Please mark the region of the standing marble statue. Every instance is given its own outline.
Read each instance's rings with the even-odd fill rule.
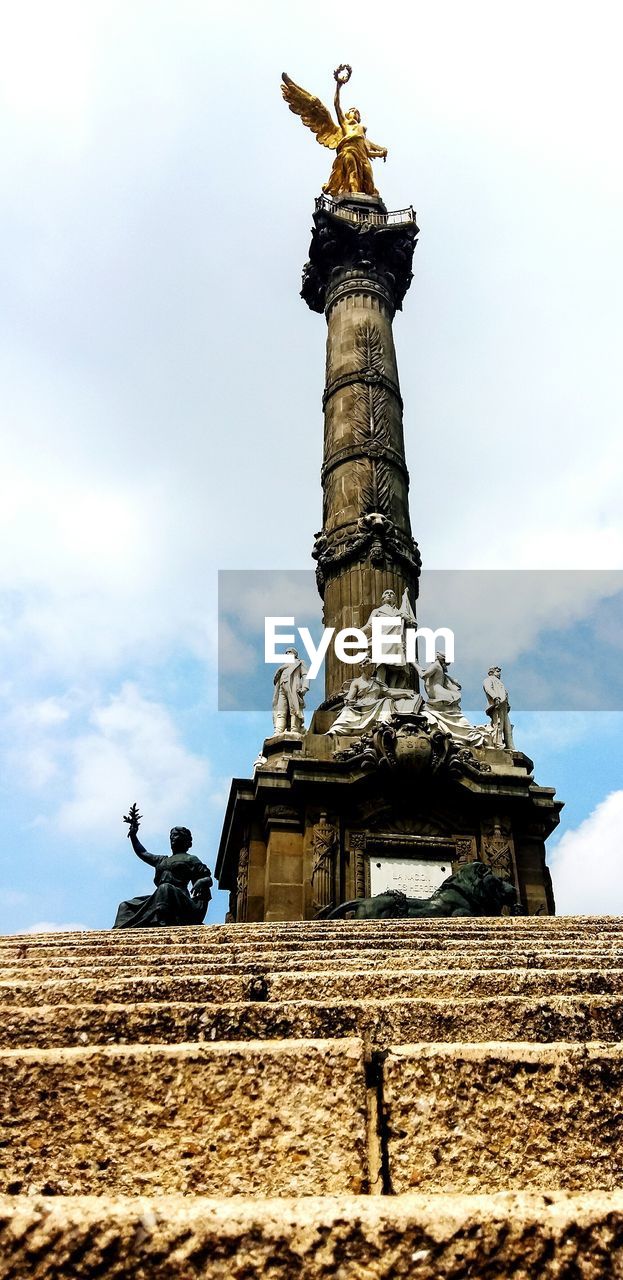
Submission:
[[[461,685],[448,674],[448,663],[443,652],[437,652],[434,661],[424,668],[416,664],[416,669],[423,682],[427,700],[422,712],[430,722],[452,737],[455,741],[463,743],[468,746],[482,746],[491,744],[491,732],[488,727],[471,725],[461,710]]]
[[[274,676],[273,719],[274,731],[275,735],[289,732],[300,736],[304,735],[304,699],[309,687],[307,680],[307,668],[302,660],[298,659],[298,651],[294,648],[289,648],[285,653],[293,656],[293,661],[279,666]]]
[[[364,633],[372,639],[372,625],[375,618],[388,619],[392,621],[394,627],[384,636],[384,646],[387,651],[399,659],[399,662],[378,663],[377,674],[391,688],[404,688],[414,681],[411,669],[407,662],[406,645],[406,626],[416,626],[416,621],[406,589],[399,607],[395,592],[391,589],[386,589],[382,595],[380,605],[372,611],[363,629]]]
[[[483,683],[483,689],[488,701],[486,713],[490,718],[494,746],[500,748],[514,749],[511,723],[509,718],[510,704],[505,686],[501,679],[501,668],[497,666],[490,667]]]
[[[186,827],[173,827],[170,833],[171,856],[150,854],[138,839],[137,832],[140,821],[137,806],[133,804],[125,820],[129,825],[128,835],[136,856],[155,869],[154,880],[156,888],[152,894],[138,897],[120,903],[113,928],[139,928],[157,926],[195,925],[203,923],[211,896],[212,878],[209,868],[189,852],[193,842],[191,833]],[[190,883],[194,888],[189,892]]]

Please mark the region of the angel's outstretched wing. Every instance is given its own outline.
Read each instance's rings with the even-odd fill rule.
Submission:
[[[298,115],[306,126],[312,130],[319,143],[330,149],[335,150],[344,136],[342,130],[334,121],[329,111],[320,100],[293,82],[285,72],[282,75],[281,91],[292,112]]]

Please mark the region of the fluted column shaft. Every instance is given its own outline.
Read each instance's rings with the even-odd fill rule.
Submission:
[[[401,399],[392,328],[393,317],[411,278],[410,267],[417,229],[412,211],[405,211],[404,223],[390,223],[380,201],[360,197],[331,209],[317,208],[310,257],[304,278],[303,295],[314,310],[324,309],[328,325],[326,375],[324,397],[323,526],[315,544],[319,587],[324,600],[324,624],[337,629],[363,627],[388,587],[400,598],[407,587],[413,606],[418,595],[419,556],[411,532],[408,503],[409,478],[405,458]],[[331,648],[326,659],[326,693],[329,698],[356,672],[353,667],[339,662]],[[377,221],[361,221],[362,210]]]

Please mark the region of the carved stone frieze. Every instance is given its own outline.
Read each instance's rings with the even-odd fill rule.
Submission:
[[[268,804],[265,810],[265,818],[266,822],[269,826],[273,826],[290,828],[293,826],[299,827],[301,823],[301,815],[294,807],[282,804]]]
[[[381,829],[384,834],[411,836],[419,836],[444,838],[447,833],[442,823],[430,818],[414,816],[397,817],[391,809],[384,808],[381,812],[370,819],[368,823],[370,831],[377,832]]]

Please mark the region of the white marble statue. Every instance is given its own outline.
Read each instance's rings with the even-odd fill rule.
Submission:
[[[501,679],[501,669],[498,665],[490,668],[483,684],[483,689],[486,695],[488,703],[485,713],[490,717],[493,742],[494,746],[500,748],[514,749],[511,723],[509,718],[510,704],[507,691]]]
[[[301,736],[305,733],[304,720],[304,699],[309,687],[307,680],[307,668],[303,661],[299,659],[297,649],[291,648],[285,652],[294,656],[295,661],[283,665],[277,669],[274,676],[273,721],[275,734],[290,733]]]
[[[416,664],[416,669],[423,682],[427,700],[421,711],[431,723],[450,735],[453,739],[468,746],[480,746],[491,745],[491,731],[487,726],[472,726],[461,711],[461,686],[448,673],[448,663],[443,652],[437,652],[435,660],[424,668]]]
[[[395,636],[388,634],[385,639],[385,648],[400,657],[399,663],[378,663],[377,674],[391,688],[403,688],[409,685],[409,674],[407,661],[405,632],[407,626],[416,626],[416,621],[407,590],[404,591],[400,607],[397,606],[397,596],[391,588],[383,592],[380,605],[372,611],[363,629],[365,634],[372,638],[372,625],[374,617],[396,619]]]
[[[344,705],[327,734],[334,735],[353,735],[362,734],[376,724],[389,722],[396,711],[406,713],[416,711],[420,701],[414,690],[390,688],[379,676],[377,668],[370,658],[365,658],[360,665],[360,674],[352,680],[345,697]]]

